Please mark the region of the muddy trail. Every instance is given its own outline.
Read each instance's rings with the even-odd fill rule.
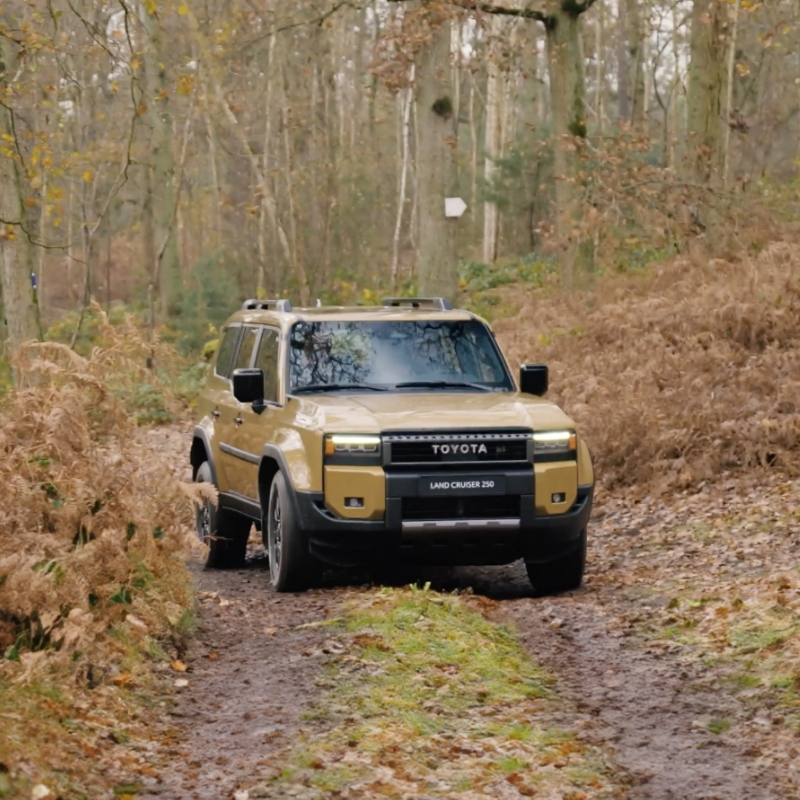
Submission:
[[[800,795],[791,772],[763,757],[762,742],[738,729],[713,733],[708,723],[715,719],[745,719],[749,712],[733,697],[715,690],[702,668],[627,635],[619,619],[603,604],[603,593],[593,591],[591,573],[584,589],[568,596],[533,598],[521,564],[503,568],[429,570],[413,576],[444,592],[471,587],[484,611],[497,622],[512,622],[532,656],[555,676],[557,693],[564,699],[561,725],[576,732],[577,737],[601,748],[627,782],[629,800],[704,800],[747,797],[762,800],[786,800]],[[219,573],[195,567],[201,601],[201,628],[184,657],[189,670],[171,713],[176,746],[162,782],[149,788],[150,793],[166,799],[248,797],[245,792],[275,766],[270,759],[304,728],[304,714],[313,708],[324,663],[335,656],[326,645],[331,632],[323,623],[335,616],[343,601],[366,588],[357,583],[364,575],[327,575],[324,587],[298,596],[271,593],[263,551],[257,552],[242,570]],[[398,586],[411,576],[396,575]]]
[[[785,725],[778,709],[748,702],[723,686],[724,676],[678,643],[646,640],[634,620],[654,615],[668,603],[660,588],[632,593],[624,587],[631,570],[627,553],[647,540],[652,519],[646,509],[633,515],[627,502],[600,512],[594,524],[585,585],[580,591],[553,597],[534,597],[522,563],[506,567],[425,569],[380,575],[393,586],[430,583],[432,590],[472,590],[475,605],[493,621],[511,624],[531,656],[555,677],[555,689],[562,700],[559,726],[574,731],[577,738],[601,749],[625,786],[627,800],[800,800],[800,737]],[[270,796],[246,791],[275,773],[275,757],[313,725],[306,717],[324,690],[326,664],[339,657],[327,623],[339,616],[344,605],[374,587],[375,574],[326,572],[322,587],[303,594],[277,594],[270,590],[268,565],[263,547],[251,547],[245,568],[227,572],[204,569],[198,560],[192,566],[199,593],[200,628],[181,657],[189,671],[175,677],[175,699],[165,724],[169,746],[156,755],[162,777],[143,788],[146,793],[167,800],[213,800]],[[153,436],[178,464],[183,460],[186,432],[162,431]],[[658,549],[650,549],[651,563],[640,565],[651,578],[668,563]],[[683,558],[696,571],[696,552],[689,547]],[[788,564],[788,556],[778,550],[775,557]]]

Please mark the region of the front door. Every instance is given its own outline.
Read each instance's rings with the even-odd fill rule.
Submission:
[[[237,401],[232,392],[232,381],[227,407],[221,408],[220,443],[220,457],[227,480],[226,490],[241,495],[246,495],[242,474],[242,457],[238,450],[236,443],[239,438],[239,431],[243,423],[242,413],[245,405]],[[259,328],[255,326],[243,326],[237,351],[230,372],[231,377],[235,369],[250,368],[255,352],[255,347],[259,333]]]
[[[262,370],[264,374],[264,398],[268,406],[258,414],[254,411],[251,404],[239,404],[237,408],[237,422],[234,429],[232,443],[238,452],[238,462],[236,466],[236,479],[239,492],[249,498],[257,501],[259,497],[258,488],[258,474],[261,455],[264,445],[272,440],[273,433],[280,408],[278,367],[280,347],[280,335],[279,330],[265,327],[261,331],[253,366]]]
[[[213,374],[210,378],[204,391],[202,412],[212,417],[213,433],[211,437],[218,487],[222,491],[229,491],[231,476],[228,468],[228,458],[223,445],[231,438],[234,425],[234,400],[232,392],[231,377],[242,327],[238,323],[229,325],[222,330],[218,353]]]

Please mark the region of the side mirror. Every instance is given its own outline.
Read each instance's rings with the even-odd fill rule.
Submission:
[[[233,373],[233,392],[235,399],[242,403],[252,403],[260,406],[264,406],[264,375],[262,369],[236,369]]]
[[[520,369],[520,391],[524,393],[542,397],[547,393],[549,385],[549,372],[547,364],[523,364]]]

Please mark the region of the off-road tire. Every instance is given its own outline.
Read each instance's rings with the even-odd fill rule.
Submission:
[[[241,567],[245,562],[247,543],[252,522],[230,510],[216,507],[209,499],[204,499],[196,511],[196,524],[198,537],[208,548],[206,567],[212,569],[229,569]],[[199,483],[214,483],[211,468],[209,462],[204,462],[197,471],[195,481]]]
[[[587,532],[585,528],[581,533],[579,546],[574,552],[563,558],[547,563],[526,562],[526,569],[531,583],[538,594],[546,595],[578,589],[582,583],[586,560],[587,540]]]
[[[319,562],[310,555],[306,534],[299,527],[285,478],[279,471],[272,481],[265,517],[262,526],[266,533],[271,583],[275,592],[295,592],[307,590],[319,579],[320,567]]]

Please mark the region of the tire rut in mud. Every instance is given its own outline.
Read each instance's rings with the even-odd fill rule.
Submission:
[[[737,730],[736,721],[748,716],[744,708],[734,697],[708,688],[701,663],[682,662],[674,655],[647,648],[645,643],[624,635],[621,622],[602,606],[600,596],[588,588],[563,597],[527,598],[526,575],[519,564],[504,568],[455,570],[452,576],[435,587],[440,589],[472,587],[476,594],[504,600],[489,608],[489,615],[497,621],[511,621],[531,655],[556,677],[556,690],[572,709],[568,723],[580,736],[605,750],[613,761],[631,776],[630,800],[703,800],[739,798],[758,800],[787,800],[800,797],[800,789],[794,779],[760,760],[761,747]],[[734,721],[729,731],[715,734],[711,731],[712,720]]]
[[[329,592],[313,591],[302,594],[276,594],[269,589],[269,572],[263,557],[250,560],[245,568],[233,571],[211,571],[192,565],[200,594],[200,627],[183,659],[189,669],[185,676],[188,685],[177,691],[176,701],[170,712],[177,749],[164,757],[170,765],[163,770],[161,782],[147,789],[164,800],[217,800],[232,796],[242,781],[252,784],[269,758],[289,743],[303,723],[303,715],[313,700],[322,664],[320,657],[330,631],[321,625],[336,608],[337,602]]]
[[[677,655],[650,649],[633,635],[626,636],[603,595],[589,588],[561,597],[533,598],[524,568],[519,564],[508,567],[417,570],[390,582],[395,585],[430,582],[434,590],[472,589],[485,612],[497,622],[511,621],[531,655],[555,676],[557,693],[565,700],[560,727],[574,730],[577,736],[602,749],[630,786],[628,800],[726,800],[746,797],[755,800],[788,800],[800,797],[796,781],[759,758],[759,749],[735,722],[746,715],[736,698],[708,688],[701,664],[681,661]],[[330,631],[322,626],[301,627],[334,617],[343,599],[362,590],[354,583],[325,580],[329,588],[301,594],[277,595],[271,591],[264,557],[252,559],[246,569],[229,572],[196,571],[202,602],[202,625],[186,656],[189,685],[181,690],[173,713],[179,750],[169,758],[171,766],[153,792],[165,800],[229,798],[240,785],[252,785],[260,771],[302,729],[304,712],[313,707],[322,660],[309,655],[322,652]],[[715,718],[735,721],[730,731],[714,734],[708,725]]]

